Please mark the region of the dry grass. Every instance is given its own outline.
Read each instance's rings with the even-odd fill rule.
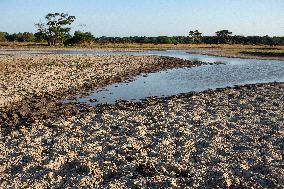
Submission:
[[[284,49],[274,50],[276,49],[260,49],[262,50],[256,49],[245,49],[247,50],[243,50],[238,53],[251,55],[264,56],[269,56],[284,57]]]
[[[250,45],[228,44],[180,44],[176,45],[172,44],[149,44],[127,43],[108,43],[104,44],[95,43],[88,45],[80,45],[72,47],[70,48],[98,48],[102,49],[106,48],[121,49],[183,49],[194,48],[223,49],[237,49],[235,50],[244,49],[252,49],[261,50],[263,49],[268,50],[266,49],[273,50],[284,50],[284,46],[279,46],[257,45]],[[0,44],[0,48],[51,48],[45,43],[41,43],[19,42],[3,42],[1,43]],[[65,48],[67,47],[61,46],[56,46],[57,49],[58,48]]]

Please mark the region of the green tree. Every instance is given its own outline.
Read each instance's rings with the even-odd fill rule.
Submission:
[[[49,45],[55,45],[58,43],[63,43],[67,38],[71,29],[69,26],[75,21],[76,17],[74,16],[70,16],[66,13],[50,13],[45,16],[46,22],[47,23],[38,22],[40,23],[35,24],[38,29],[38,34],[44,36],[44,39],[47,40]]]
[[[44,33],[40,32],[36,32],[34,35],[36,43],[37,42],[42,42],[46,39]]]
[[[11,34],[8,34],[6,37],[6,38],[9,42],[13,42],[16,41],[17,37],[17,34],[15,33]]]
[[[75,31],[74,35],[73,37],[77,44],[78,43],[89,43],[93,41],[94,36],[89,32],[87,32]]]
[[[25,33],[20,33],[16,34],[16,41],[23,42],[30,42],[34,41],[35,38],[33,33],[27,32],[23,32]]]
[[[64,45],[83,44],[86,43],[92,43],[90,42],[94,41],[94,37],[90,32],[86,32],[76,31],[75,32],[72,38],[70,35],[70,38],[64,42]]]
[[[0,32],[0,42],[4,42],[7,41],[7,37],[6,39],[7,33],[5,32]]]
[[[262,44],[273,46],[273,42],[272,38],[267,35],[265,36],[263,36],[262,39]]]
[[[231,38],[232,32],[231,32],[228,30],[221,30],[216,32],[216,36],[218,37],[218,43],[229,43],[231,42]]]
[[[158,36],[156,39],[156,44],[171,44],[171,39],[169,37],[165,36]]]
[[[201,43],[202,39],[202,33],[201,33],[197,30],[193,31],[191,31],[190,30],[189,35],[193,43]]]
[[[193,38],[194,38],[195,34],[194,36],[194,31],[190,31],[189,34],[190,37]]]

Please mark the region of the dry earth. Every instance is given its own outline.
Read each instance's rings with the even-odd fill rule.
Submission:
[[[0,159],[1,187],[28,188],[66,188],[75,186],[79,188],[169,188],[215,188],[219,187],[224,188],[284,188],[284,115],[283,111],[284,87],[283,83],[266,85],[252,86],[176,96],[164,99],[149,99],[143,103],[136,103],[122,102],[112,106],[85,109],[85,111],[73,116],[61,117],[45,120],[38,120],[29,127],[22,127],[5,136],[1,131],[1,154]]]
[[[19,102],[26,98],[30,98],[34,96],[39,96],[48,93],[53,95],[58,94],[62,95],[64,92],[75,93],[87,88],[90,89],[106,85],[111,83],[129,79],[143,72],[150,72],[161,69],[186,66],[196,66],[202,64],[199,62],[193,62],[167,57],[135,55],[46,55],[42,56],[30,56],[26,57],[8,56],[0,56],[0,109],[10,106],[12,103]]]
[[[26,104],[35,109],[27,109],[34,119],[30,122],[20,122],[15,125],[9,125],[9,120],[25,119],[21,108],[7,112],[3,109],[1,121],[0,144],[0,188],[192,188],[284,188],[284,84],[278,83],[253,85],[194,93],[184,94],[167,98],[150,98],[140,103],[120,102],[114,105],[93,107],[77,104],[62,104],[57,102],[49,107],[50,101],[58,98],[63,91],[86,89],[129,78],[143,71],[151,71],[175,66],[196,65],[196,64],[169,58],[121,55],[110,56],[50,55],[34,57],[13,57],[1,59],[1,102],[3,107],[12,103],[15,107],[22,107]],[[48,92],[51,99],[36,98],[33,102],[31,98]],[[40,112],[37,116],[33,116],[33,112]]]

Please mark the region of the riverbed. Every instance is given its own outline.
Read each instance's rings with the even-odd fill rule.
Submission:
[[[199,54],[195,54],[208,52],[211,50],[167,50],[165,51],[152,51],[126,52],[86,51],[82,52],[78,51],[66,51],[65,54],[79,54],[83,53],[108,54],[122,54],[167,56],[177,58],[185,59],[191,61],[200,61],[208,64],[191,68],[176,68],[168,70],[147,74],[142,74],[136,77],[133,81],[129,82],[116,83],[94,91],[89,96],[78,96],[75,101],[82,103],[87,103],[93,105],[108,103],[114,103],[120,100],[131,101],[138,101],[145,98],[154,96],[157,97],[163,97],[175,95],[182,93],[193,92],[199,92],[211,89],[230,87],[239,85],[263,83],[278,82],[284,82],[284,61],[274,60],[267,60],[236,58],[219,57]]]
[[[0,92],[1,102],[13,102],[14,107],[0,112],[0,188],[63,188],[77,186],[81,188],[187,188],[284,188],[283,166],[284,160],[284,111],[284,83],[264,83],[210,90],[204,89],[238,85],[244,80],[248,83],[282,81],[282,62],[231,59],[203,56],[199,59],[195,56],[190,60],[191,55],[182,51],[175,52],[169,51],[152,51],[147,53],[165,53],[163,57],[150,55],[60,54],[13,56],[0,57]],[[95,100],[97,94],[101,94],[107,99],[107,104],[90,104],[89,99]],[[74,103],[60,103],[65,96],[74,96],[80,94]],[[118,98],[106,98],[111,90],[122,95]],[[127,98],[130,92],[129,98],[138,98],[131,101],[121,101],[112,105],[113,100]],[[159,95],[157,97],[138,100],[149,95]],[[174,92],[180,93],[184,90],[185,94],[170,95]],[[186,61],[168,56],[179,56]],[[167,92],[170,97],[162,96]],[[124,90],[129,90],[126,96]],[[84,103],[77,103],[85,99]],[[155,83],[160,82],[161,87]]]
[[[0,53],[9,53],[13,52],[15,54],[5,54],[11,56],[31,56],[47,54],[62,55],[147,55],[164,56],[194,61],[204,62],[206,65],[190,68],[174,68],[153,73],[139,75],[131,81],[116,83],[91,91],[89,95],[79,95],[71,99],[64,102],[73,102],[86,103],[92,105],[103,104],[107,103],[112,104],[119,100],[134,101],[138,101],[145,98],[154,96],[159,97],[163,97],[190,92],[199,92],[211,89],[230,87],[238,85],[263,83],[278,82],[284,82],[284,61],[276,60],[268,60],[235,58],[219,57],[206,55],[203,53],[213,52],[217,50],[205,50],[197,49],[195,50],[159,50],[130,51],[118,52],[120,51],[89,50],[56,50],[51,51],[23,50],[0,50]]]

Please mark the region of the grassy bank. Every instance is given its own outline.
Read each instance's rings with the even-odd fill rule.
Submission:
[[[271,50],[267,49],[259,50],[255,49],[251,49],[249,50],[245,50],[239,51],[239,53],[249,55],[260,56],[275,57],[284,57],[284,51],[283,49],[279,50],[274,50],[276,49]]]

